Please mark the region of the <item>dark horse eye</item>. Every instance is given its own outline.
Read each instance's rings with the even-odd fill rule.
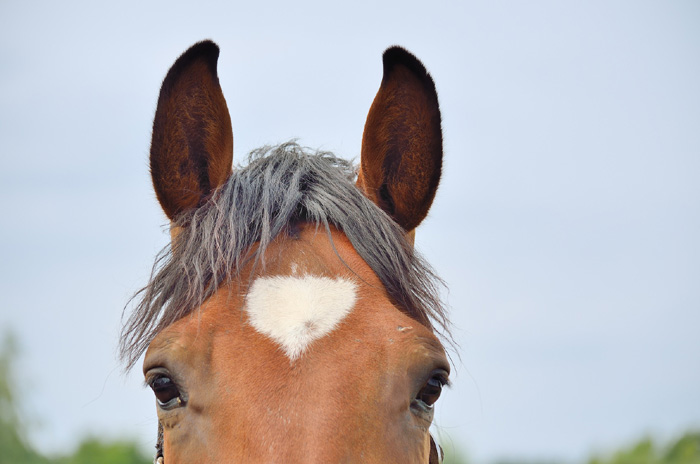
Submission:
[[[166,408],[174,407],[180,405],[182,402],[179,389],[169,377],[165,376],[158,376],[151,381],[150,385],[155,395],[160,406]]]
[[[430,409],[436,403],[440,396],[444,385],[447,384],[447,372],[440,370],[433,373],[431,377],[419,392],[415,399],[421,402]]]

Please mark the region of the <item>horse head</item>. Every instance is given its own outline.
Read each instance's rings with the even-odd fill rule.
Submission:
[[[122,332],[121,354],[131,367],[145,351],[143,373],[156,398],[158,418],[161,429],[161,460],[168,464],[201,462],[304,463],[358,462],[367,463],[437,463],[437,449],[429,433],[434,407],[451,369],[436,331],[447,324],[439,294],[440,281],[413,247],[414,231],[428,213],[438,185],[442,162],[441,119],[435,87],[423,64],[399,46],[388,49],[383,56],[384,76],[365,123],[359,172],[350,163],[327,153],[312,153],[294,143],[254,151],[246,167],[232,169],[233,135],[228,108],[217,77],[218,46],[206,40],[193,46],[174,63],[162,84],[153,127],[150,164],[155,193],[171,224],[171,243],[158,259],[149,283],[136,297],[136,306]]]

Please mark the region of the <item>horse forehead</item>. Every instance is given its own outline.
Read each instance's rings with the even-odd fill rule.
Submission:
[[[247,323],[260,333],[277,342],[291,359],[297,358],[313,341],[332,332],[354,308],[357,298],[377,300],[376,290],[382,287],[381,282],[356,251],[345,235],[333,227],[328,232],[312,224],[300,224],[294,236],[282,234],[269,244],[261,263],[251,262],[239,272],[239,276],[248,276],[243,280],[233,279],[213,295],[197,310],[163,330],[152,342],[149,351],[180,351],[181,347],[190,346],[209,338],[201,332],[206,327],[212,336],[220,329],[228,333],[232,324],[237,325],[238,316],[230,317],[241,312],[246,315]]]
[[[289,359],[293,361],[300,357],[315,341],[334,332],[354,310],[358,299],[358,293],[365,279],[372,279],[373,273],[356,252],[343,233],[332,228],[330,235],[314,226],[305,225],[299,227],[299,233],[292,237],[284,238],[268,250],[266,270],[257,276],[248,287],[242,308],[250,324],[257,332],[274,341]]]

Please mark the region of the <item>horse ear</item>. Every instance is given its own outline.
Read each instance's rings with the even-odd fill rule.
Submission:
[[[440,111],[434,82],[421,62],[409,52],[399,47],[393,47],[386,50],[383,56],[383,78],[378,92],[369,111],[363,134],[360,171],[357,184],[360,189],[408,232],[412,232],[426,216],[434,198],[440,178],[442,163],[442,136]]]
[[[217,75],[218,46],[209,40],[194,45],[178,58],[165,77],[161,88],[154,121],[150,155],[150,168],[155,191],[163,210],[171,220],[182,211],[200,206],[210,193],[227,179],[232,169],[233,145],[233,136],[230,117]]]

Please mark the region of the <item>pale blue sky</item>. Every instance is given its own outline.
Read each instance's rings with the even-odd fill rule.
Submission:
[[[0,257],[0,324],[15,329],[25,350],[20,367],[29,411],[43,423],[32,437],[44,451],[67,449],[86,433],[108,436],[128,435],[151,447],[156,436],[155,408],[137,370],[124,377],[114,357],[121,310],[131,293],[145,283],[155,253],[168,241],[166,222],[150,189],[147,161],[151,124],[160,83],[173,60],[192,43],[209,37],[221,45],[219,74],[232,116],[237,161],[254,147],[298,137],[304,145],[331,150],[350,159],[358,155],[363,122],[381,77],[381,53],[388,45],[401,44],[421,58],[434,77],[442,106],[446,158],[443,182],[430,217],[418,233],[417,245],[448,283],[461,358],[453,388],[444,395],[436,418],[445,444],[456,443],[479,462],[508,457],[579,459],[650,432],[665,437],[700,424],[700,3],[694,1],[630,1],[567,1],[409,2],[244,2],[138,2],[50,2],[4,1],[0,3]]]

